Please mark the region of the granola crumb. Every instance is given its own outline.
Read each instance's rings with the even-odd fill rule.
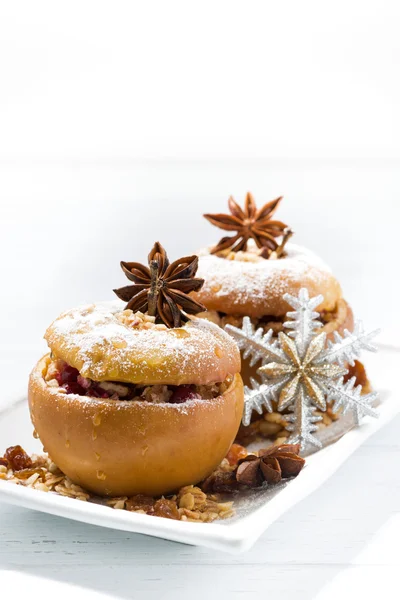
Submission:
[[[80,486],[73,483],[46,454],[39,455],[33,454],[30,458],[32,464],[30,468],[16,472],[4,465],[0,464],[0,478],[15,484],[47,493],[52,493],[86,502],[88,501],[105,505],[113,509],[120,510],[190,522],[211,522],[217,519],[226,519],[232,517],[235,513],[232,502],[220,502],[218,495],[205,493],[199,487],[192,485],[182,487],[177,494],[166,497],[157,498],[141,495],[131,497],[123,496],[108,499],[100,498],[88,492]],[[225,470],[232,468],[225,458],[218,469]]]
[[[155,324],[155,317],[143,313],[139,311],[134,313],[132,310],[127,309],[116,314],[117,319],[122,323],[128,327],[131,327],[140,330],[152,329],[159,330],[165,330],[167,329],[166,325],[162,324]]]

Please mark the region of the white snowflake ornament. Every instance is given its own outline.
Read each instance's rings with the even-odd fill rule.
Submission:
[[[284,416],[288,422],[286,429],[292,434],[290,438],[291,443],[299,444],[302,450],[307,443],[321,448],[321,443],[315,436],[311,435],[319,428],[316,424],[322,420],[322,417],[314,414],[314,408],[308,404],[304,395],[304,391],[300,387],[298,401],[293,404],[290,408],[291,413]]]
[[[345,414],[351,409],[353,413],[354,422],[359,426],[363,416],[368,415],[377,418],[378,414],[372,407],[379,397],[378,392],[372,392],[361,396],[362,386],[360,385],[353,387],[357,378],[353,377],[343,384],[343,376],[337,383],[333,382],[327,386],[327,400],[334,400],[333,409],[336,413],[339,409],[343,409],[343,414]]]
[[[343,376],[348,373],[346,363],[354,365],[354,360],[359,357],[361,350],[376,351],[375,347],[369,342],[377,332],[365,334],[361,324],[357,323],[352,333],[346,330],[343,338],[335,331],[334,342],[326,342],[326,334],[317,332],[323,326],[318,319],[319,315],[315,310],[324,298],[320,296],[310,299],[307,290],[302,288],[297,298],[285,293],[284,300],[296,310],[287,313],[288,321],[284,323],[284,329],[289,330],[288,334],[281,332],[276,340],[271,329],[264,335],[261,327],[255,331],[249,317],[244,317],[242,329],[227,324],[226,329],[236,340],[245,358],[250,357],[251,367],[261,358],[262,366],[258,369],[264,381],[260,383],[251,379],[251,387],[245,387],[245,405],[242,424],[249,425],[253,409],[261,414],[264,406],[270,413],[272,411],[271,400],[276,400],[278,411],[289,410],[287,430],[291,432],[290,443],[300,443],[302,451],[308,443],[321,448],[321,443],[313,434],[321,417],[314,414],[315,408],[325,412],[327,400],[334,401],[334,412],[342,408],[344,413],[352,409],[355,421],[358,425],[364,415],[377,416],[371,405],[379,398],[377,392],[361,396],[361,386],[354,387],[355,377],[344,383]]]

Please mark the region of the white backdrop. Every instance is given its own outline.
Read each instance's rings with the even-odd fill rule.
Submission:
[[[400,157],[399,136],[399,3],[395,0],[337,0],[333,5],[319,0],[253,1],[220,0],[152,2],[71,0],[67,2],[23,1],[0,3],[0,156],[8,161],[22,156],[31,159],[161,158],[290,157]]]

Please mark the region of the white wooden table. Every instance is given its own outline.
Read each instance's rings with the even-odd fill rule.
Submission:
[[[123,281],[118,266],[119,259],[143,258],[156,238],[161,237],[173,256],[212,241],[217,234],[199,218],[203,211],[224,210],[226,196],[233,191],[239,197],[249,185],[262,200],[287,190],[289,197],[283,217],[294,224],[301,242],[307,242],[331,262],[355,308],[372,328],[381,322],[388,327],[398,320],[395,301],[385,300],[385,312],[378,309],[383,293],[397,293],[398,284],[394,274],[397,245],[399,179],[395,167],[364,165],[303,165],[289,164],[241,165],[191,165],[187,163],[157,166],[126,164],[122,166],[32,165],[20,166],[0,165],[3,213],[0,249],[4,288],[0,302],[2,377],[2,403],[23,388],[30,367],[44,348],[39,341],[47,324],[62,309],[81,302],[111,297],[109,291]],[[131,534],[94,527],[0,504],[0,569],[13,569],[17,583],[21,573],[46,577],[48,584],[60,582],[81,586],[74,595],[85,598],[83,590],[103,592],[122,599],[275,598],[279,600],[349,597],[349,591],[367,590],[364,597],[398,598],[400,593],[395,586],[400,563],[397,547],[400,531],[400,482],[398,472],[400,445],[399,417],[370,440],[320,489],[273,524],[249,553],[234,556]],[[385,220],[385,232],[377,231],[377,220]],[[371,209],[379,195],[379,211]],[[14,589],[13,596],[18,598],[22,589]]]

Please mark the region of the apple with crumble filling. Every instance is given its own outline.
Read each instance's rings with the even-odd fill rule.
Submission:
[[[332,341],[336,332],[343,336],[345,330],[353,331],[354,321],[352,309],[343,297],[340,284],[329,268],[321,259],[308,249],[288,241],[293,232],[286,224],[275,219],[275,213],[281,202],[282,196],[257,208],[252,195],[248,192],[243,209],[232,197],[228,202],[230,214],[208,214],[204,215],[209,222],[230,234],[222,238],[215,246],[199,250],[199,262],[198,275],[206,280],[204,285],[192,294],[193,298],[206,306],[207,312],[198,315],[225,328],[227,324],[242,328],[243,317],[248,316],[253,326],[265,333],[271,329],[276,337],[284,330],[284,324],[288,319],[287,314],[291,309],[284,297],[285,293],[296,297],[302,288],[307,290],[310,297],[322,295],[323,299],[317,309],[322,329]],[[259,434],[264,437],[269,437],[282,444],[285,440],[285,417],[274,410],[273,414],[254,415],[252,424],[248,427],[241,427],[239,440],[247,443]],[[260,360],[255,363],[243,355],[241,375],[245,385],[252,387],[252,379],[260,380],[258,369],[261,365]],[[356,368],[350,367],[350,376],[356,376],[356,383],[361,385],[365,394],[371,389],[362,364],[357,363]],[[337,418],[330,408],[322,415],[325,426]]]
[[[29,404],[33,425],[46,450],[57,465],[73,481],[96,494],[112,496],[142,494],[158,495],[201,481],[217,467],[228,451],[238,431],[243,409],[243,387],[240,375],[240,354],[234,341],[215,324],[189,315],[205,308],[187,296],[187,292],[201,285],[201,280],[193,278],[197,267],[197,257],[187,257],[170,264],[162,246],[156,244],[150,254],[148,267],[134,263],[121,263],[133,284],[115,291],[120,298],[128,302],[126,306],[119,302],[89,305],[65,312],[51,324],[44,336],[51,352],[41,359],[31,373],[29,385]]]

